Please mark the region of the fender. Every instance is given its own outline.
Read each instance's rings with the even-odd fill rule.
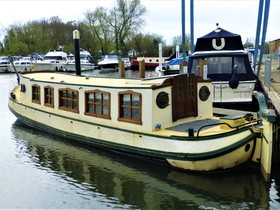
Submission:
[[[222,50],[225,46],[225,39],[223,38],[221,38],[221,44],[222,45],[218,46],[217,45],[216,41],[217,43],[216,39],[212,39],[212,45],[214,49],[218,50]]]

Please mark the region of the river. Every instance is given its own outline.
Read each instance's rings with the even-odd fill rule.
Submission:
[[[158,210],[191,209],[280,209],[280,170],[273,168],[273,174],[270,182],[266,183],[258,169],[250,166],[244,166],[236,170],[217,173],[194,173],[178,171],[154,162],[144,160],[70,143],[63,139],[32,129],[20,123],[8,109],[8,99],[10,91],[17,83],[15,74],[0,74],[0,104],[1,124],[0,129],[1,133],[0,144],[0,208],[5,209],[140,209]]]

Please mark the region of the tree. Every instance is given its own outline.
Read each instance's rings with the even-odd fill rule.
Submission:
[[[88,24],[90,33],[92,38],[93,48],[98,49],[98,48],[101,50],[102,54],[106,54],[110,52],[113,48],[112,47],[113,36],[111,35],[112,33],[110,27],[110,26],[107,21],[108,21],[108,16],[107,11],[106,9],[102,7],[97,7],[93,12],[89,11],[88,10],[85,14],[86,18],[86,23]],[[98,50],[94,50],[95,52]]]
[[[174,46],[179,45],[181,50],[182,48],[182,35],[178,35],[178,36],[173,37],[172,41],[172,45]],[[187,51],[190,50],[191,41],[190,40],[190,34],[187,34],[185,35],[186,39],[186,49]]]
[[[77,29],[81,30],[81,23],[71,22],[63,23],[59,17],[53,17],[49,19],[43,19],[39,21],[38,20],[30,21],[21,26],[21,24],[8,26],[10,27],[6,29],[6,34],[3,41],[3,48],[2,52],[6,55],[27,55],[33,52],[47,52],[52,49],[56,49],[60,45],[64,46],[64,50],[69,52],[74,50],[72,34],[73,30]]]
[[[154,34],[147,34],[145,35],[141,33],[136,35],[132,38],[132,40],[127,44],[139,54],[142,56],[158,56],[158,49],[159,43],[165,44],[163,40],[162,36]]]
[[[129,49],[126,48],[126,44],[129,40],[135,33],[139,31],[144,23],[144,21],[142,17],[146,12],[146,8],[142,5],[141,4],[140,0],[117,0],[117,3],[115,7],[110,11],[110,15],[107,16],[107,22],[112,28],[114,36],[115,42],[116,51],[117,53],[121,52],[123,54],[127,53]]]
[[[254,47],[254,40],[252,39],[247,38],[244,44],[244,48],[247,48]]]

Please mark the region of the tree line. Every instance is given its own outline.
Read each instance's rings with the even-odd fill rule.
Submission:
[[[55,16],[47,19],[28,21],[27,23],[10,25],[5,31],[4,38],[0,43],[0,55],[21,55],[26,56],[34,52],[41,52],[46,53],[50,50],[54,50],[63,45],[65,52],[74,53],[73,34],[74,30],[80,30],[80,47],[88,51],[97,59],[106,54],[111,53],[118,53],[123,57],[127,57],[129,51],[133,50],[135,56],[158,56],[158,47],[159,43],[163,43],[163,56],[168,56],[175,52],[175,45],[179,44],[181,49],[182,35],[174,36],[171,44],[167,45],[163,37],[157,34],[144,34],[140,32],[145,23],[143,16],[146,14],[146,8],[142,5],[140,0],[116,0],[114,8],[109,9],[102,7],[97,7],[94,11],[89,10],[85,12],[83,20],[79,21],[73,21],[63,22],[59,16]],[[190,50],[190,35],[186,33],[186,50]],[[253,45],[252,40],[247,39],[245,43],[247,47]]]
[[[153,34],[144,34],[140,32],[145,22],[143,18],[146,12],[146,8],[142,5],[140,0],[116,0],[115,6],[111,9],[101,7],[97,7],[93,12],[89,10],[85,12],[83,21],[73,21],[63,22],[59,16],[55,16],[47,19],[28,21],[27,23],[10,25],[5,31],[4,39],[0,44],[0,55],[21,55],[26,56],[33,52],[41,52],[45,53],[50,50],[54,50],[63,45],[65,52],[74,52],[73,35],[74,30],[80,30],[80,47],[90,52],[94,57],[98,58],[102,55],[110,53],[117,53],[124,57],[128,56],[128,52],[132,50],[137,53],[135,56],[141,55],[146,56],[158,56],[158,44],[163,42],[163,56],[169,56],[173,52],[176,44],[181,42],[181,35],[174,37],[173,43],[170,47],[166,45],[164,39],[161,35]]]

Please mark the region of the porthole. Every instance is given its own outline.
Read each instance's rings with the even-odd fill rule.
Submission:
[[[26,90],[26,88],[24,84],[21,84],[20,87],[20,92],[25,92]]]
[[[161,91],[163,92],[161,92],[157,95],[156,102],[157,106],[162,109],[168,106],[169,104],[169,98],[168,93]]]
[[[201,101],[205,101],[209,98],[210,94],[209,88],[206,86],[202,86],[199,91],[199,97]]]
[[[248,152],[250,149],[250,144],[247,144],[245,147],[245,152]]]

